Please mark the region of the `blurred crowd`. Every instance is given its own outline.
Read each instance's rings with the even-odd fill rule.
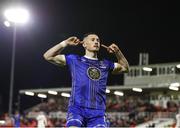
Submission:
[[[169,117],[173,118],[176,116],[174,115],[178,113],[180,107],[180,103],[172,100],[167,100],[165,105],[160,103],[158,104],[154,102],[152,104],[146,97],[132,96],[121,97],[117,96],[108,96],[106,105],[107,107],[107,116],[106,114],[107,124],[108,124],[112,127],[134,127],[139,124],[149,121],[156,117]],[[1,127],[8,126],[8,127],[13,126],[20,127],[18,126],[25,127],[37,127],[39,122],[43,120],[46,127],[65,127],[66,119],[66,113],[68,105],[68,98],[58,98],[52,97],[47,100],[22,112],[21,114],[17,111],[12,115],[14,116],[10,116],[6,113],[0,116],[0,120],[4,120],[4,122],[1,122],[0,125]],[[37,117],[40,116],[39,118]]]

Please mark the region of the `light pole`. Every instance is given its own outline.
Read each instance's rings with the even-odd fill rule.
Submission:
[[[16,8],[10,8],[6,10],[5,9],[4,15],[7,20],[7,21],[5,21],[6,24],[4,24],[8,27],[9,27],[11,22],[13,23],[13,42],[12,53],[11,64],[10,81],[9,99],[9,106],[8,111],[9,115],[12,115],[13,98],[14,81],[14,77],[15,61],[15,55],[16,47],[15,49],[16,45],[16,37],[17,25],[21,23],[21,24],[27,22],[29,18],[29,12],[25,9],[18,7],[14,7]],[[9,25],[7,25],[8,21],[9,22]]]

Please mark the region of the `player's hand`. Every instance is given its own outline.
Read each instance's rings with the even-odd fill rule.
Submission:
[[[70,46],[75,46],[81,43],[81,42],[77,37],[73,36],[71,37],[69,37],[69,38],[65,40],[66,44]]]
[[[113,43],[113,44],[110,45],[107,50],[109,53],[116,53],[120,51],[119,47],[117,45]]]

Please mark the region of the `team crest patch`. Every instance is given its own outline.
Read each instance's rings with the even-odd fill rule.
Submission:
[[[101,72],[98,68],[94,67],[89,67],[87,70],[88,77],[93,80],[99,80],[101,75]]]

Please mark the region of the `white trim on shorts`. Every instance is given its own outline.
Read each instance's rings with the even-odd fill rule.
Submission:
[[[105,116],[103,116],[104,117],[104,124],[98,124],[92,128],[96,128],[96,127],[101,126],[101,127],[107,127],[105,126],[106,125],[106,119]],[[105,124],[105,125],[104,124]]]
[[[74,121],[74,120],[79,122],[81,124],[83,123],[78,119],[71,119],[66,122],[67,125],[70,121]]]
[[[107,127],[103,124],[99,124],[93,127],[94,128],[95,128],[99,126],[103,127]]]

